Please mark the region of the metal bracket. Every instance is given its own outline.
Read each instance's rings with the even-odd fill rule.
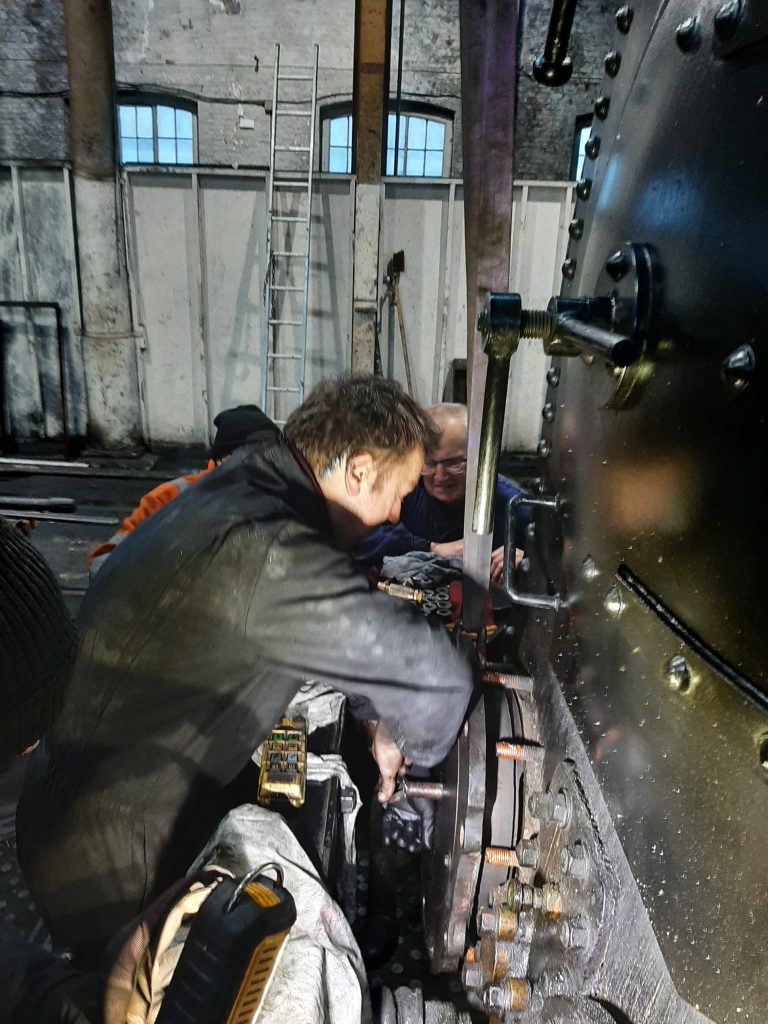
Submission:
[[[555,610],[561,609],[565,600],[561,594],[550,595],[522,592],[516,589],[515,548],[516,522],[517,509],[522,506],[547,508],[559,513],[561,502],[559,495],[538,497],[524,494],[517,494],[508,503],[506,517],[505,542],[505,555],[503,579],[503,589],[514,603],[522,606]]]

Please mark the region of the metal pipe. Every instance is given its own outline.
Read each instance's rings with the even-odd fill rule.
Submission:
[[[555,334],[558,339],[575,344],[580,350],[593,354],[617,367],[627,367],[636,359],[639,353],[636,343],[628,336],[604,329],[593,323],[582,321],[573,316],[559,315],[556,320]]]
[[[393,175],[398,175],[399,134],[402,92],[402,70],[404,39],[404,20],[405,0],[400,0],[398,58],[398,66],[396,92],[396,119],[394,149]],[[386,157],[386,145],[385,147],[385,159]],[[403,170],[405,171],[405,159]]]
[[[473,532],[486,535],[492,533],[495,504],[496,483],[500,454],[511,355],[511,351],[505,356],[499,356],[489,352],[481,431],[481,444],[478,459],[477,481],[473,519]]]
[[[567,55],[569,40],[576,8],[577,0],[554,0],[548,31],[543,54],[535,59],[533,66],[533,76],[539,84],[555,87],[565,84],[571,77],[573,68],[571,59]]]
[[[119,520],[115,518],[48,513],[27,509],[11,511],[5,511],[0,507],[0,518],[10,519],[15,521],[26,520],[84,524],[88,525],[113,526],[118,524]]]

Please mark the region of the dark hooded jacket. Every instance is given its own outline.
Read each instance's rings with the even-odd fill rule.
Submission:
[[[351,557],[333,548],[326,504],[310,471],[276,431],[268,431],[143,524],[107,561],[86,596],[80,614],[81,648],[64,713],[32,760],[18,815],[19,853],[34,896],[60,945],[100,942],[185,870],[208,837],[223,810],[221,796],[302,684],[309,678],[325,682],[346,694],[355,715],[381,719],[404,754],[421,765],[441,762],[456,737],[471,694],[471,668],[443,631],[433,629],[407,605],[372,591],[354,569]]]

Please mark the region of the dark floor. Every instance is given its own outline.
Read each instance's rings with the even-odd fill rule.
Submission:
[[[177,450],[156,455],[114,458],[80,456],[81,461],[91,462],[91,470],[19,472],[0,462],[0,495],[42,498],[63,497],[77,501],[76,515],[100,517],[113,521],[103,525],[40,522],[29,537],[57,574],[71,612],[75,614],[88,584],[87,554],[93,546],[113,533],[119,520],[130,512],[145,493],[161,482],[198,469],[205,465],[203,453]],[[417,857],[402,855],[397,872],[395,914],[400,927],[399,944],[390,962],[370,974],[372,990],[380,985],[421,987],[426,997],[450,1000],[465,1008],[461,984],[457,976],[435,976],[431,972],[424,945],[421,919],[420,863]],[[42,930],[16,861],[13,840],[5,828],[6,839],[0,838],[0,919],[14,923],[25,935],[39,937]],[[365,826],[361,831],[358,883],[358,915],[363,918],[367,914],[370,848]],[[376,780],[372,764],[369,779]],[[0,790],[0,806],[4,795]]]

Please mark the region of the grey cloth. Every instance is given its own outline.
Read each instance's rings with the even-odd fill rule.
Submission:
[[[284,885],[296,903],[297,919],[291,930],[259,1015],[259,1024],[283,1024],[287,1017],[297,1024],[371,1024],[371,1012],[366,973],[357,943],[340,907],[333,901],[299,842],[278,814],[258,806],[244,805],[231,812],[222,822],[192,869],[211,863],[225,867],[238,876],[269,862],[279,864],[284,874]]]
[[[381,578],[398,582],[411,581],[417,588],[429,589],[444,585],[455,579],[461,578],[463,561],[459,558],[448,558],[428,552],[414,551],[407,554],[383,558]]]
[[[404,754],[418,764],[433,765],[444,759],[461,725],[472,687],[471,666],[445,635],[404,604],[371,591],[347,555],[333,548],[325,502],[308,470],[280,437],[247,446],[145,522],[110,557],[86,595],[79,617],[82,641],[65,711],[31,760],[17,819],[19,858],[36,903],[49,926],[55,946],[76,946],[82,965],[91,964],[108,938],[180,875],[233,802],[227,790],[303,682],[310,678],[344,692],[354,715],[381,719]]]

